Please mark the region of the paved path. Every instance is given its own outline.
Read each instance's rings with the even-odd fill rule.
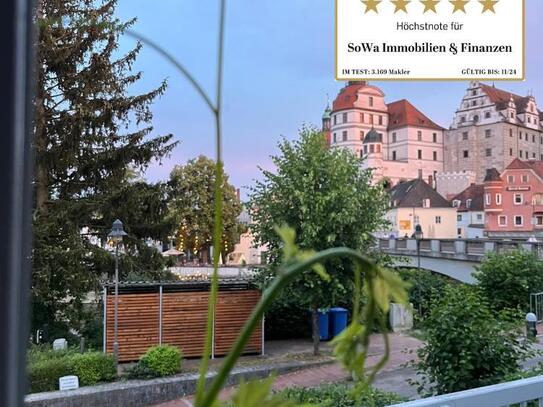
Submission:
[[[388,362],[376,379],[375,386],[381,389],[395,392],[410,398],[417,394],[405,381],[408,377],[413,377],[414,373],[411,369],[401,367],[407,362],[413,359],[413,355],[405,351],[417,349],[421,344],[419,340],[409,336],[391,334],[391,352]],[[324,383],[331,383],[342,382],[350,379],[349,374],[338,364],[334,363],[312,368],[306,369],[279,376],[273,386],[274,390],[280,390],[291,387],[315,387]],[[381,335],[375,335],[372,339],[367,363],[369,367],[374,366],[380,359],[384,353],[384,344]],[[189,407],[193,406],[190,398],[160,404],[155,407]],[[227,399],[236,388],[231,387],[223,390],[221,394],[221,399]]]

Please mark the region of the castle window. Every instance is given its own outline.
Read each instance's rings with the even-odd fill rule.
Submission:
[[[395,132],[393,132],[392,135],[392,143],[396,143],[397,141],[397,136]]]
[[[515,226],[523,226],[523,216],[519,215],[516,215],[514,218]]]
[[[437,151],[433,151],[433,160],[436,161],[437,161]]]
[[[514,112],[510,112],[510,118],[512,118],[513,120],[514,116]]]
[[[464,116],[463,115],[460,119],[461,123],[467,122],[466,121],[466,117]]]
[[[485,138],[490,138],[491,136],[491,131],[490,129],[486,129],[485,132]]]
[[[418,141],[422,141],[422,131],[418,131],[417,133]]]
[[[534,134],[532,136],[532,142],[535,143],[536,142],[536,138]]]
[[[531,116],[527,116],[527,119],[528,123],[531,123]]]
[[[364,154],[368,154],[366,153],[368,152],[367,145],[364,145]]]
[[[513,128],[509,129],[510,137],[513,137],[513,129],[511,129]]]
[[[520,158],[523,158],[523,151],[521,150],[519,150],[519,154]]]
[[[344,142],[347,141],[347,131],[343,131],[342,134],[342,139]]]
[[[336,143],[337,142],[336,133],[333,133],[333,142]]]
[[[476,114],[473,118],[473,120],[475,123],[478,122],[479,118],[478,114],[477,116]]]
[[[498,225],[501,226],[507,226],[507,217],[504,215],[500,215],[498,218]]]
[[[488,148],[485,150],[485,154],[487,158],[488,157],[492,156],[492,149]]]
[[[342,117],[343,119],[343,123],[345,123],[349,120],[348,119],[347,113],[343,113]]]
[[[469,158],[469,152],[468,150],[464,150],[463,153],[463,158]]]
[[[510,156],[513,156],[513,150],[514,149],[510,148]]]
[[[375,149],[374,151],[375,148],[373,144],[371,144],[370,147],[370,154],[374,153]]]
[[[491,117],[491,113],[489,112],[485,112],[485,118],[487,118],[487,119]]]
[[[477,90],[472,90],[472,94],[471,92],[472,96],[476,96],[477,94]]]
[[[360,113],[360,122],[363,123],[364,121],[364,114],[362,113]]]
[[[433,142],[436,143],[437,143],[437,133],[433,133]]]
[[[334,115],[333,117],[334,121],[334,125],[338,124],[337,123],[337,115]]]
[[[360,158],[363,158],[363,152],[364,151],[360,150]]]
[[[397,157],[396,155],[396,151],[392,151],[392,160],[395,161],[396,161]]]
[[[536,153],[532,153],[532,158],[535,159],[536,157]]]
[[[473,100],[471,104],[473,105],[471,106],[476,106],[477,105],[477,101],[475,100]]]
[[[360,131],[360,140],[363,141],[364,139],[364,131]]]
[[[528,141],[528,133],[525,133],[525,141]]]
[[[380,114],[378,117],[379,117],[378,119],[379,125],[382,125],[383,123],[383,118]]]
[[[370,96],[369,99],[369,106],[372,107],[374,106],[374,101],[373,97]]]
[[[462,139],[464,140],[468,140],[468,132],[463,132],[462,135]]]
[[[422,159],[422,150],[418,150],[418,158],[419,160]]]
[[[522,132],[519,131],[519,140],[522,140]]]

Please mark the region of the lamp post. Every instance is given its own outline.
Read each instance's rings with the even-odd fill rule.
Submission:
[[[418,266],[419,271],[420,269],[420,242],[423,237],[423,232],[421,227],[418,223],[415,227],[414,236],[416,240],[417,244],[417,252]]]
[[[123,223],[118,219],[113,222],[111,231],[108,235],[109,240],[115,244],[115,278],[114,282],[115,286],[114,309],[114,336],[113,351],[116,368],[118,365],[118,296],[119,276],[119,272],[118,251],[119,245],[127,234],[123,229]]]

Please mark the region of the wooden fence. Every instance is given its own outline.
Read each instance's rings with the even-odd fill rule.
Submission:
[[[209,293],[209,283],[182,282],[184,283],[144,284],[121,284],[119,289],[118,308],[118,328],[119,360],[123,362],[136,361],[151,345],[166,344],[177,346],[182,350],[184,357],[199,357],[203,354]],[[260,292],[246,282],[240,281],[220,282],[214,321],[213,356],[225,355],[229,351],[246,320],[260,298]],[[107,285],[104,289],[104,351],[112,354],[114,338],[114,314],[115,298],[113,285]],[[245,348],[245,353],[263,353],[264,348],[263,327],[260,323]]]

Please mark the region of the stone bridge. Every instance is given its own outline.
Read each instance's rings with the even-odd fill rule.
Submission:
[[[476,282],[472,275],[476,266],[480,264],[486,254],[492,252],[503,253],[518,249],[536,252],[543,260],[543,243],[530,243],[523,241],[514,241],[479,239],[423,239],[419,240],[413,239],[379,239],[379,247],[381,251],[392,256],[397,266],[417,268],[420,263],[420,268],[443,274],[460,281],[472,284]]]

